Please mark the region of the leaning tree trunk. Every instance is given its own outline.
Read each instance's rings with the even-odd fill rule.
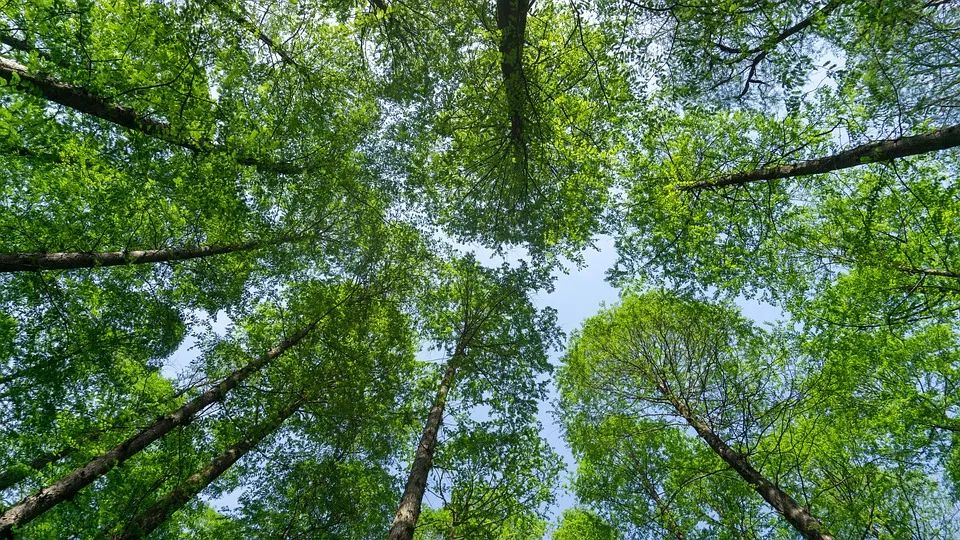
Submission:
[[[152,250],[138,250],[107,252],[49,252],[0,254],[0,273],[24,271],[58,270],[115,266],[133,264],[142,264],[179,261],[253,250],[269,245],[281,244],[292,240],[290,237],[279,240],[269,241],[257,240],[234,244],[203,246],[184,248],[172,248]]]
[[[217,456],[202,469],[189,477],[161,499],[148,508],[131,519],[120,532],[111,536],[111,540],[132,540],[146,537],[205,488],[224,473],[237,461],[275,431],[302,406],[305,400],[300,398],[294,400],[274,417],[259,424],[251,430],[249,436],[230,447]]]
[[[960,146],[960,126],[952,126],[920,135],[873,142],[852,148],[830,156],[777,166],[758,169],[731,174],[708,180],[678,184],[676,188],[681,191],[698,191],[706,189],[743,185],[756,182],[826,173],[875,162],[884,162],[910,156],[924,154]]]
[[[208,141],[185,136],[165,120],[158,119],[130,107],[114,103],[109,99],[85,88],[67,83],[29,71],[27,67],[9,58],[0,57],[0,78],[6,81],[10,88],[29,95],[37,95],[46,100],[101,119],[117,125],[192,151],[201,152],[221,151],[234,156],[235,162],[241,165],[252,166],[262,171],[283,174],[296,174],[304,171],[304,167],[293,163],[274,161],[236,152],[236,149],[230,149],[218,146]]]
[[[263,355],[230,374],[226,379],[191,400],[175,411],[162,417],[146,428],[36,493],[25,498],[0,515],[0,537],[11,534],[14,527],[23,526],[56,505],[70,498],[97,479],[135,455],[177,427],[189,425],[200,411],[214,403],[222,401],[229,392],[287,350],[301,342],[319,324],[318,319],[304,327]]]
[[[441,424],[448,393],[452,386],[458,366],[459,354],[455,354],[448,363],[422,433],[400,503],[388,536],[389,540],[411,540],[420,514],[423,499]]]
[[[833,536],[824,530],[821,522],[788,494],[770,481],[751,465],[744,455],[734,450],[713,431],[711,427],[694,415],[684,402],[673,395],[664,385],[660,383],[659,390],[670,402],[676,411],[697,433],[721,459],[725,462],[739,475],[769,504],[780,514],[807,540],[834,540]]]

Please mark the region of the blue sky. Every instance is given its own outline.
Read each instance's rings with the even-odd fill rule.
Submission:
[[[535,299],[538,307],[552,307],[557,310],[558,323],[568,339],[573,331],[580,327],[583,321],[597,312],[601,306],[615,304],[619,297],[619,291],[605,281],[605,272],[615,263],[616,253],[612,238],[603,236],[596,242],[596,248],[585,253],[585,267],[572,269],[568,274],[558,274],[553,292],[538,294]],[[576,470],[572,455],[563,438],[560,427],[556,424],[553,412],[553,403],[557,397],[556,389],[551,381],[548,403],[542,404],[540,412],[540,420],[544,427],[543,435],[563,458],[567,466],[567,476]],[[558,494],[554,515],[558,517],[564,509],[574,506],[576,501],[573,495],[564,487]],[[551,359],[555,367],[559,366],[563,351],[556,351]],[[565,477],[563,481],[565,485],[569,479]]]

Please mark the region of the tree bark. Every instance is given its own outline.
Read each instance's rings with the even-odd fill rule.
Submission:
[[[435,449],[448,393],[453,385],[460,355],[456,352],[448,363],[423,431],[398,509],[389,532],[388,540],[411,540],[421,511],[422,502]]]
[[[296,332],[263,355],[230,374],[227,378],[191,400],[175,411],[161,417],[152,424],[108,451],[69,473],[56,482],[25,498],[0,515],[0,537],[11,534],[14,527],[23,526],[54,506],[72,497],[83,488],[139,452],[177,427],[189,425],[200,411],[214,403],[222,401],[229,392],[287,350],[301,342],[319,324],[318,319]]]
[[[858,146],[830,156],[777,166],[758,169],[721,176],[711,180],[683,183],[676,186],[677,190],[690,192],[723,187],[744,185],[757,182],[819,174],[850,168],[869,163],[890,161],[900,158],[934,152],[960,146],[960,126],[952,126],[920,135],[878,141]]]
[[[255,240],[237,244],[203,246],[184,248],[172,248],[152,250],[141,250],[106,252],[46,252],[11,254],[0,254],[0,273],[24,271],[57,270],[117,266],[131,264],[142,264],[179,261],[206,257],[229,253],[254,250],[267,245],[281,244],[292,241],[291,237],[273,241]]]
[[[511,126],[510,137],[514,144],[523,147],[526,143],[526,135],[524,127],[526,82],[522,64],[522,56],[524,45],[526,21],[530,5],[529,0],[496,0],[496,22],[501,34],[499,49],[501,57],[501,68]]]
[[[25,464],[27,468],[31,469],[35,471],[40,471],[48,465],[59,461],[67,457],[78,450],[79,446],[67,446],[56,452],[45,452]],[[7,489],[18,483],[28,477],[31,473],[23,468],[14,468],[12,467],[0,472],[0,491]],[[105,429],[91,429],[81,435],[85,444],[93,444],[100,440],[103,435],[109,430]],[[115,426],[108,429],[115,430]]]
[[[807,540],[834,540],[834,537],[824,530],[821,522],[788,494],[771,482],[751,465],[744,455],[734,450],[724,441],[704,422],[694,415],[683,401],[676,398],[662,383],[657,386],[660,391],[670,402],[676,411],[697,433],[710,447],[721,458],[739,475],[772,507]]]
[[[921,267],[897,266],[896,269],[904,273],[914,275],[927,276],[944,277],[954,279],[960,279],[960,273],[955,272],[942,269]]]
[[[233,464],[263,441],[268,436],[276,430],[303,405],[305,399],[299,398],[294,400],[274,417],[263,422],[253,428],[248,437],[233,445],[217,456],[203,468],[178,485],[165,496],[148,508],[131,519],[121,531],[112,535],[110,540],[130,540],[146,537],[178,510],[190,501],[205,488],[230,468]]]
[[[13,88],[23,93],[35,94],[47,100],[143,134],[195,152],[230,152],[226,149],[206,141],[191,138],[175,132],[174,128],[169,123],[128,107],[111,102],[108,98],[96,94],[82,87],[73,85],[39,74],[31,73],[26,67],[11,59],[0,57],[0,79],[4,79]],[[304,167],[296,164],[266,160],[247,155],[240,154],[234,158],[238,164],[255,167],[262,171],[283,174],[296,174],[304,171]]]

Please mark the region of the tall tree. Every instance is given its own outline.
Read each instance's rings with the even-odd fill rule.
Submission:
[[[727,387],[729,375],[723,373],[733,364],[749,365],[751,337],[743,322],[718,308],[655,294],[638,297],[627,297],[622,305],[597,317],[589,322],[569,355],[567,372],[572,377],[586,377],[581,382],[570,378],[572,400],[583,399],[584,392],[608,392],[614,402],[624,403],[633,400],[665,409],[691,427],[719,458],[806,539],[830,539],[834,538],[812,513],[752,464],[749,456],[735,449],[714,428],[716,420],[703,418],[704,411],[710,411],[715,418],[728,421],[736,419],[737,411],[728,409],[727,398],[733,403],[751,398],[743,394],[749,387]],[[585,400],[604,406],[604,398]]]
[[[120,532],[110,536],[114,539],[125,540],[147,537],[174,513],[225,472],[238,460],[253,449],[267,437],[275,432],[290,416],[294,415],[303,403],[303,398],[296,398],[291,404],[276,412],[274,416],[251,428],[243,440],[238,441],[218,455],[199,471],[193,474],[154,504],[131,518]]]
[[[389,535],[391,539],[412,539],[422,508],[423,499],[438,442],[438,436],[451,391],[460,375],[459,391],[470,403],[484,403],[508,414],[517,414],[529,409],[529,393],[536,390],[535,375],[546,369],[546,351],[555,343],[556,335],[552,312],[539,313],[528,297],[531,291],[544,285],[544,278],[524,266],[514,269],[505,266],[497,270],[483,268],[472,256],[455,260],[445,267],[440,281],[422,301],[427,333],[441,349],[449,354],[419,441],[401,499]],[[512,381],[516,395],[507,400],[490,390]]]
[[[553,500],[561,465],[559,458],[539,434],[541,426],[531,419],[521,421],[499,418],[482,422],[473,422],[461,419],[453,433],[448,435],[436,458],[438,474],[430,490],[443,504],[425,511],[418,527],[418,538],[464,539],[543,538],[546,510]]]
[[[744,535],[773,535],[787,524],[804,537],[844,537],[863,534],[892,538],[918,530],[936,536],[949,535],[949,509],[939,504],[943,488],[927,468],[891,465],[924,448],[925,442],[891,423],[890,413],[858,414],[867,385],[886,386],[889,382],[864,383],[847,371],[865,368],[849,365],[839,350],[828,358],[808,356],[789,333],[761,333],[728,308],[657,292],[625,296],[621,304],[589,320],[571,348],[560,380],[569,438],[581,463],[576,488],[584,502],[594,505],[616,522],[649,536],[689,537],[702,530],[735,530]],[[906,499],[920,509],[916,515],[901,504]],[[873,351],[872,364],[884,356]],[[847,494],[858,492],[856,503]]]
[[[54,270],[117,266],[127,264],[144,264],[187,260],[243,251],[254,250],[272,244],[288,242],[290,240],[276,240],[271,242],[253,241],[231,245],[204,246],[192,248],[175,248],[152,250],[133,250],[114,252],[84,253],[48,253],[0,254],[0,272]]]

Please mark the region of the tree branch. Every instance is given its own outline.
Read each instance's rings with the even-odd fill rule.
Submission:
[[[230,149],[208,142],[188,137],[179,133],[166,121],[129,107],[114,103],[110,99],[92,92],[82,87],[62,82],[40,74],[31,73],[26,67],[11,59],[0,57],[0,79],[4,80],[14,89],[22,93],[38,95],[46,100],[107,121],[114,124],[198,153],[207,153],[218,152],[231,153]],[[240,153],[234,158],[239,165],[252,166],[262,171],[283,174],[295,174],[305,171],[303,166],[287,162],[271,161]]]
[[[833,155],[789,164],[746,171],[722,176],[709,180],[681,183],[676,186],[678,191],[694,192],[707,189],[744,185],[752,183],[787,178],[822,174],[870,163],[890,161],[905,157],[930,153],[960,146],[960,125],[956,125],[920,135],[877,141],[858,146]]]

